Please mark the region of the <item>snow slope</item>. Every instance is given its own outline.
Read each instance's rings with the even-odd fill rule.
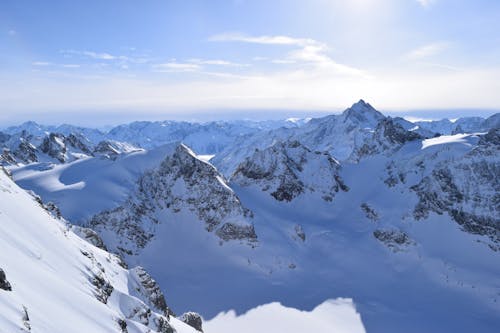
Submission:
[[[168,327],[173,326],[179,333],[197,332],[174,317],[168,318],[146,304],[150,302],[140,293],[146,290],[139,284],[133,270],[127,270],[117,257],[88,243],[73,233],[65,223],[54,218],[37,203],[34,198],[18,187],[4,172],[0,172],[0,266],[5,273],[12,290],[0,290],[0,332],[49,332],[53,333],[82,332],[124,332],[124,326],[128,332],[169,332]]]

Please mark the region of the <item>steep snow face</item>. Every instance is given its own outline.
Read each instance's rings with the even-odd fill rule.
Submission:
[[[207,231],[213,232],[222,240],[242,240],[253,243],[257,238],[251,219],[251,212],[243,207],[238,198],[215,168],[209,164],[198,159],[190,149],[181,144],[177,147],[173,153],[165,158],[157,168],[147,171],[139,178],[136,188],[123,204],[118,207],[100,213],[92,217],[89,221],[89,225],[95,230],[104,235],[109,244],[116,244],[111,249],[124,255],[138,254],[157,233],[157,226],[170,218],[175,218],[175,213],[183,212],[192,215],[192,220],[200,220]]]
[[[128,271],[119,258],[86,242],[73,233],[64,222],[57,220],[24,191],[14,184],[4,172],[0,172],[0,269],[10,288],[0,288],[0,332],[49,332],[53,333],[82,332],[175,332],[197,332],[175,318],[169,316],[163,296],[153,280],[140,267]]]
[[[349,190],[342,181],[338,172],[340,167],[337,161],[327,153],[317,152],[312,151],[297,141],[277,143],[270,147],[263,150],[256,150],[254,154],[241,163],[229,180],[240,186],[257,186],[263,191],[267,192],[278,201],[291,201],[303,194],[311,194],[326,201],[332,201],[337,192]]]

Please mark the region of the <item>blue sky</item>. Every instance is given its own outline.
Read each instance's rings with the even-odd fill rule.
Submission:
[[[194,0],[132,1],[122,0],[52,1],[2,0],[0,6],[0,122],[42,118],[70,121],[90,115],[104,118],[149,117],[169,118],[200,113],[222,113],[254,110],[265,115],[271,110],[318,112],[339,111],[362,97],[380,109],[392,112],[418,110],[477,109],[478,115],[500,107],[500,0],[275,0]]]

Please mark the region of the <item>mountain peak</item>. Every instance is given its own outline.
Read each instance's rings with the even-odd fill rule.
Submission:
[[[378,111],[372,106],[368,103],[361,99],[356,103],[354,103],[351,107],[344,111],[343,115],[345,119],[349,119],[353,120],[358,123],[362,123],[368,127],[374,128],[380,120],[385,118],[383,114]]]

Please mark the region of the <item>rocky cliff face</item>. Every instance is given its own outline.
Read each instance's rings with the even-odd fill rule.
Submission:
[[[461,145],[467,148],[439,145],[428,148],[420,155],[405,161],[393,161],[387,168],[389,177],[385,180],[387,185],[392,186],[399,184],[406,186],[419,197],[413,213],[416,220],[428,218],[430,212],[441,214],[447,214],[467,232],[475,234],[488,236],[492,242],[489,247],[499,250],[500,238],[500,183],[499,177],[500,169],[497,158],[500,152],[500,142],[499,129],[492,129],[486,134],[479,137],[471,136],[463,137],[472,142],[467,145]]]
[[[253,155],[239,165],[230,180],[236,184],[243,186],[257,185],[262,191],[267,192],[278,201],[291,201],[304,193],[314,193],[326,201],[332,201],[337,192],[349,190],[339,175],[340,164],[327,153],[314,152],[297,141],[289,141],[287,142],[279,142],[264,150],[256,150]]]
[[[255,242],[257,238],[251,219],[253,214],[242,206],[236,194],[229,188],[224,179],[213,166],[198,159],[189,148],[181,144],[175,149],[174,153],[164,159],[160,166],[147,172],[138,180],[136,189],[126,202],[113,210],[105,211],[96,215],[90,219],[89,224],[93,229],[101,233],[108,229],[118,234],[118,243],[115,250],[125,254],[137,254],[140,249],[144,247],[155,234],[156,226],[162,222],[162,212],[167,211],[171,213],[188,212],[203,223],[206,230],[214,233],[224,241],[235,240]]]
[[[390,118],[385,118],[378,123],[371,136],[366,138],[365,143],[355,149],[351,157],[351,160],[358,161],[363,157],[382,153],[388,155],[392,153],[406,143],[415,140],[421,140],[424,138],[418,133],[406,130],[399,124]]]

